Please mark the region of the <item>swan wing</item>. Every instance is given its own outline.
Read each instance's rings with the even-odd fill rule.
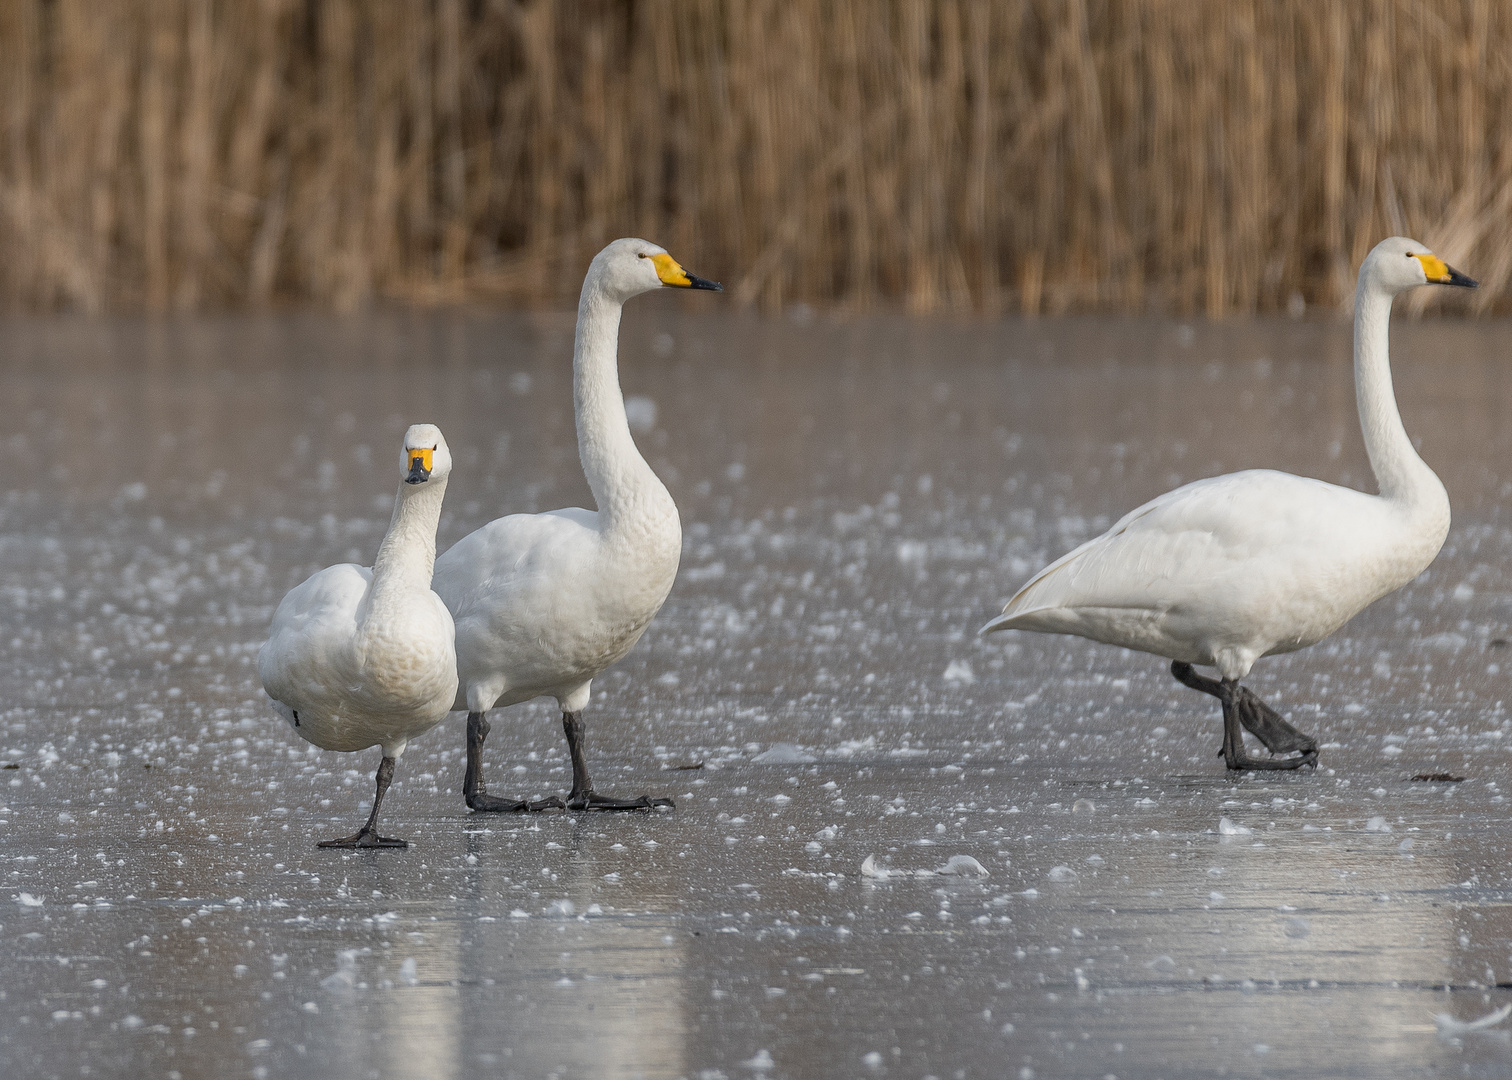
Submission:
[[[353,564],[338,564],[317,572],[287,594],[275,610],[268,639],[259,651],[258,666],[263,685],[270,697],[293,710],[322,708],[334,700],[332,682],[341,680],[338,673],[350,667],[357,630],[358,610],[370,587],[372,570]]]
[[[1279,582],[1295,582],[1299,573],[1328,576],[1330,562],[1344,562],[1368,544],[1369,520],[1381,513],[1381,499],[1309,478],[1258,469],[1199,481],[1162,495],[1131,512],[1105,532],[1049,565],[1021,588],[983,632],[1012,628],[1075,632],[1091,611],[1102,612],[1117,620],[1138,622],[1204,606],[1242,605]]]

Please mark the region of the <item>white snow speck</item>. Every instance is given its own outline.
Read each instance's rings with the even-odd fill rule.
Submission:
[[[943,875],[984,877],[990,876],[989,871],[976,859],[968,855],[953,855],[947,861],[936,873]]]
[[[1218,830],[1220,834],[1225,836],[1240,835],[1253,835],[1253,829],[1235,823],[1226,816],[1220,818],[1219,826]]]
[[[1060,865],[1051,869],[1046,876],[1049,880],[1059,882],[1067,882],[1075,880],[1076,876],[1076,872],[1068,866]]]
[[[44,905],[44,899],[41,897],[34,896],[26,892],[22,892],[13,899],[22,907],[40,907]]]
[[[811,763],[817,760],[815,756],[808,753],[798,746],[790,743],[776,743],[764,752],[757,755],[751,759],[752,763],[761,764],[790,764]]]
[[[1471,1021],[1461,1021],[1447,1013],[1436,1014],[1434,1020],[1440,1038],[1449,1038],[1467,1032],[1486,1028],[1496,1025],[1512,1014],[1512,1003]]]
[[[337,953],[338,967],[337,971],[321,980],[320,986],[329,993],[343,995],[352,993],[356,983],[356,950],[342,950]]]
[[[1377,832],[1388,833],[1392,831],[1390,826],[1383,816],[1374,816],[1367,821],[1364,827],[1365,831],[1370,832]]]
[[[655,401],[647,396],[633,395],[625,398],[624,403],[626,418],[632,431],[638,434],[644,434],[653,430],[656,424],[658,409]]]
[[[943,673],[943,678],[946,683],[961,685],[969,685],[975,683],[976,678],[970,665],[966,661],[952,659]]]
[[[750,1058],[738,1063],[741,1067],[763,1071],[774,1069],[775,1064],[769,1052],[765,1049],[761,1049]]]

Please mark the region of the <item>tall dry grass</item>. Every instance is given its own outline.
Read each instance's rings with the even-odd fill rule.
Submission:
[[[374,297],[557,303],[572,298],[587,257],[609,238],[632,233],[662,241],[700,273],[724,277],[738,300],[774,308],[793,301],[900,302],[915,311],[1201,310],[1213,315],[1346,301],[1353,267],[1381,235],[1413,233],[1486,282],[1475,308],[1506,307],[1512,276],[1512,5],[1485,0],[642,0],[13,0],[0,9],[0,293],[13,307],[165,310],[309,301],[347,309]]]

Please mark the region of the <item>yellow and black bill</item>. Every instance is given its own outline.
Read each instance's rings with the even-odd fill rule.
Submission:
[[[651,259],[664,286],[678,287],[714,291],[723,291],[720,283],[701,278],[688,272],[669,255],[663,253],[650,256],[643,256]]]
[[[1434,255],[1425,253],[1414,255],[1423,266],[1428,282],[1433,283],[1472,288],[1478,288],[1478,282],[1464,274],[1450,267],[1442,260]]]
[[[407,452],[409,463],[409,470],[404,482],[410,484],[419,484],[428,480],[433,468],[434,448],[409,448]]]

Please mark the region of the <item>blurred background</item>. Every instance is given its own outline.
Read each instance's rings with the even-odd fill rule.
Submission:
[[[739,302],[772,311],[795,303],[902,307],[911,312],[1297,313],[1348,304],[1354,268],[1378,238],[1402,232],[1424,240],[1487,286],[1458,302],[1475,311],[1507,309],[1512,266],[1506,223],[1512,204],[1512,7],[1487,0],[1229,0],[1201,3],[1124,0],[649,0],[567,3],[509,0],[7,0],[0,20],[0,304],[19,310],[200,311],[296,304],[347,310],[384,299],[415,303],[571,304],[590,254],[616,235],[637,234],[663,243],[698,273],[723,279]]]

